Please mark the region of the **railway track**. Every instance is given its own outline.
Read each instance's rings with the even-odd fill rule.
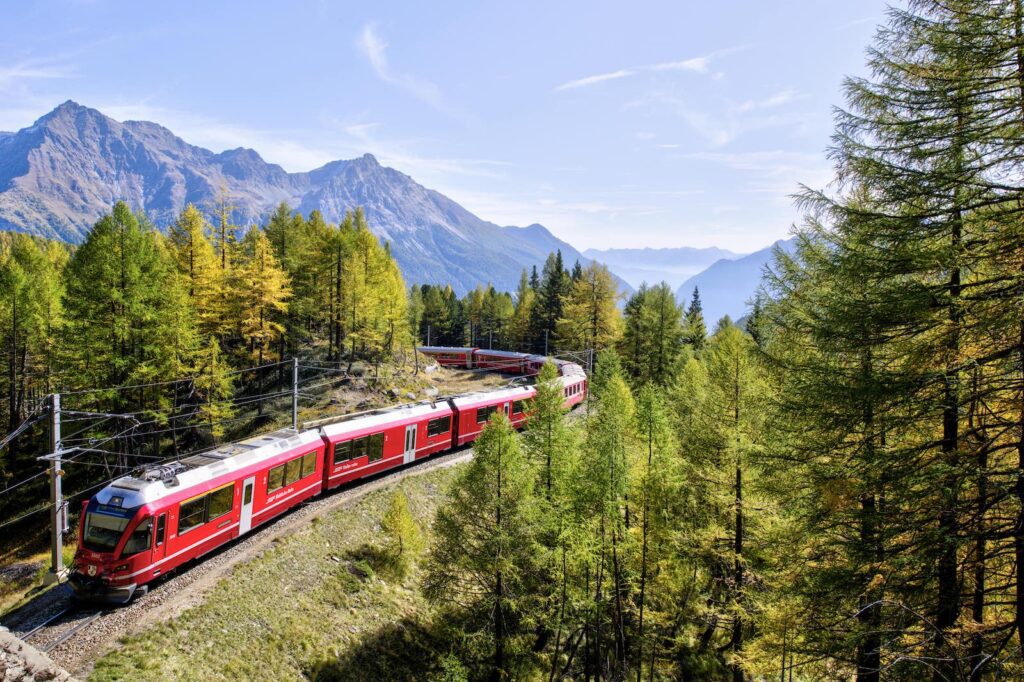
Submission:
[[[390,486],[404,478],[467,461],[472,457],[472,448],[461,448],[436,458],[426,459],[337,490],[328,495],[305,502],[291,512],[247,536],[216,551],[198,563],[168,576],[153,589],[128,604],[105,611],[70,603],[70,590],[60,588],[42,597],[39,603],[25,607],[5,624],[14,635],[47,653],[59,664],[75,674],[86,675],[92,660],[118,637],[127,633],[141,621],[163,620],[160,614],[170,607],[175,610],[188,601],[188,595],[200,593],[226,572],[235,563],[248,560],[279,537],[293,533],[308,523],[313,516],[350,505],[367,494]],[[73,639],[75,647],[65,646]]]
[[[106,613],[102,610],[96,610],[82,609],[74,604],[48,617],[43,621],[21,636],[22,640],[30,643],[42,652],[47,653],[68,641],[80,633]]]

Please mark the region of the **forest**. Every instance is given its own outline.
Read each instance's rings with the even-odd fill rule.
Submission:
[[[567,267],[559,253],[523,276],[515,293],[482,286],[459,299],[449,286],[406,286],[389,253],[356,210],[337,226],[283,207],[238,239],[226,198],[213,225],[189,206],[165,236],[121,203],[76,248],[5,234],[0,271],[0,355],[6,364],[0,386],[11,432],[37,412],[46,393],[88,391],[88,410],[145,413],[161,428],[182,413],[192,429],[173,442],[154,436],[164,451],[224,437],[238,393],[276,391],[280,361],[299,354],[344,366],[358,360],[382,369],[416,342],[560,353],[594,351],[589,400],[576,414],[563,415],[551,365],[542,373],[528,426],[520,435],[496,414],[429,528],[418,528],[398,506],[383,529],[423,568],[419,587],[442,615],[427,621],[434,658],[401,661],[402,668],[437,679],[583,679],[980,680],[1024,678],[1024,150],[1024,0],[915,0],[890,12],[867,52],[867,76],[846,78],[830,150],[837,177],[829,187],[801,189],[796,253],[777,252],[744,323],[703,320],[699,297],[679,303],[666,283],[642,287],[624,300],[607,268],[596,263]],[[38,471],[39,428],[8,441],[0,460],[7,487]],[[15,495],[0,496],[4,519],[13,515]]]

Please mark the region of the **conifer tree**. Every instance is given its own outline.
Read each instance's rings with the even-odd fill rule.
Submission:
[[[530,284],[526,269],[523,269],[515,297],[514,308],[511,323],[510,341],[512,349],[525,352],[532,349],[530,333],[535,311],[536,293],[534,288]]]
[[[404,576],[412,563],[424,548],[423,536],[418,524],[410,512],[408,498],[402,490],[398,489],[393,494],[387,511],[381,521],[381,530],[386,539],[387,545],[386,549],[400,576]]]
[[[249,356],[261,366],[267,359],[274,359],[275,342],[284,331],[283,315],[287,310],[287,302],[290,292],[287,276],[279,264],[267,235],[255,226],[244,237],[242,246],[244,260],[238,268],[235,293],[240,335],[247,345]]]
[[[699,288],[695,286],[691,300],[685,314],[686,336],[686,342],[692,346],[695,350],[700,351],[706,343],[707,333],[699,292]]]
[[[449,499],[439,510],[433,526],[434,541],[427,558],[424,592],[429,599],[453,612],[475,633],[486,633],[490,651],[480,652],[489,662],[485,667],[490,679],[517,678],[528,652],[529,621],[536,607],[536,588],[538,555],[538,522],[533,490],[534,474],[522,452],[514,430],[503,413],[496,413],[475,443],[475,457],[463,470],[450,490]]]
[[[595,262],[583,269],[572,279],[571,288],[563,304],[563,316],[559,318],[556,329],[559,345],[564,348],[580,350],[592,349],[598,352],[614,344],[620,335],[621,320],[617,305],[619,295],[614,281],[606,266]]]
[[[198,209],[190,203],[170,228],[168,234],[170,249],[180,273],[184,276],[199,332],[206,336],[221,336],[226,330],[226,310],[222,307],[225,300],[224,289],[228,284],[224,278],[220,262],[208,237],[209,225]]]
[[[653,287],[642,286],[628,301],[624,311],[624,330],[619,347],[625,369],[638,387],[651,381],[663,386],[670,385],[678,372],[684,348],[683,312],[676,302],[670,287],[665,282]]]
[[[165,380],[184,375],[194,351],[194,325],[185,288],[162,238],[148,222],[141,222],[122,201],[110,213],[100,219],[74,254],[65,271],[65,321],[63,337],[69,384],[82,386],[108,387]]]

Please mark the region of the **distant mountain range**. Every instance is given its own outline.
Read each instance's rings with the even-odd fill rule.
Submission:
[[[705,248],[682,247],[678,248],[646,248],[610,249],[604,250],[588,249],[582,254],[591,259],[607,264],[612,271],[635,288],[644,283],[653,285],[664,281],[675,289],[692,276],[702,271],[720,259],[733,259],[742,255],[727,250],[714,247]]]
[[[723,315],[729,315],[735,323],[750,311],[748,302],[753,298],[761,281],[765,266],[771,263],[773,250],[776,246],[791,254],[795,249],[795,238],[776,241],[773,245],[740,258],[718,260],[709,267],[686,280],[678,289],[676,295],[679,302],[689,305],[695,287],[699,289],[704,317],[710,331]]]
[[[188,202],[211,213],[222,188],[227,192],[238,225],[261,221],[282,201],[305,214],[317,208],[329,222],[338,222],[347,210],[363,206],[371,230],[390,245],[408,283],[449,283],[461,294],[479,284],[492,283],[499,289],[514,290],[522,269],[541,264],[549,253],[560,248],[569,267],[576,259],[586,264],[590,260],[542,226],[504,227],[482,220],[446,196],[426,188],[399,171],[380,165],[372,155],[331,162],[310,172],[288,173],[278,165],[265,162],[255,150],[240,148],[217,153],[187,143],[162,126],[147,121],[118,121],[69,100],[21,131],[0,134],[0,227],[79,243],[97,219],[119,199],[144,212],[160,227],[166,227]]]

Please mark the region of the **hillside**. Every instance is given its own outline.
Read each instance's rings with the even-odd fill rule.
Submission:
[[[796,247],[793,239],[777,241],[770,246],[735,260],[723,259],[717,261],[703,271],[687,279],[679,288],[676,295],[679,301],[688,305],[695,287],[699,288],[705,318],[710,328],[724,315],[729,315],[734,321],[745,315],[749,307],[748,302],[754,295],[760,283],[765,266],[771,262],[773,249],[778,247],[790,253]]]
[[[188,202],[212,213],[223,187],[234,209],[233,220],[242,226],[263,220],[275,206],[284,201],[305,214],[319,209],[328,221],[338,222],[347,210],[364,207],[371,230],[389,244],[408,282],[451,284],[459,294],[488,281],[500,289],[513,290],[523,268],[542,264],[549,252],[560,248],[567,263],[588,262],[575,248],[553,236],[544,226],[502,227],[481,219],[451,199],[380,163],[370,153],[355,159],[334,161],[309,172],[291,173],[261,158],[255,150],[240,148],[217,153],[187,143],[165,127],[147,121],[118,121],[69,100],[21,131],[0,134],[0,227],[75,243],[81,241],[91,225],[119,199],[144,212],[160,227],[166,227]]]

